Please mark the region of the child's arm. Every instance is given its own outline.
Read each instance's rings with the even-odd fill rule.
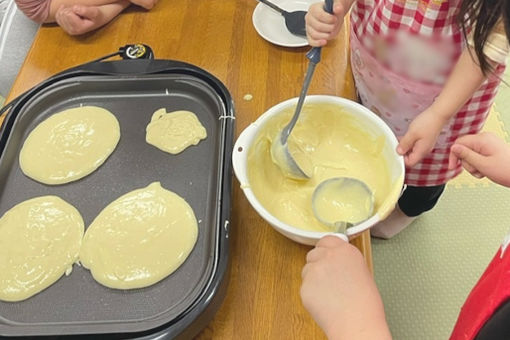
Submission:
[[[359,340],[370,339],[387,340],[392,338],[386,322],[382,301],[372,276],[360,252],[352,245],[334,236],[326,236],[319,241],[314,249],[307,254],[307,263],[303,269],[302,276],[301,296],[303,304],[317,323],[330,339],[355,339]]]
[[[57,12],[61,8],[66,8],[71,7],[77,5],[81,5],[85,7],[92,7],[99,6],[116,3],[122,3],[125,1],[117,0],[51,0],[50,4],[49,13],[47,17],[44,21],[44,23],[52,23],[56,21],[55,17]],[[108,8],[107,11],[111,11]]]
[[[62,29],[71,35],[78,35],[86,33],[96,29],[104,25],[112,20],[124,9],[130,5],[129,0],[124,0],[100,6],[90,6],[76,5],[69,7],[61,7],[56,13],[56,21]]]
[[[461,55],[453,71],[440,94],[431,106],[415,118],[411,123],[406,133],[402,138],[397,148],[398,153],[405,156],[405,161],[406,165],[411,167],[415,165],[431,152],[443,127],[458,111],[482,84],[485,78],[478,64],[474,59],[477,56],[470,54],[469,50],[466,48]]]
[[[335,0],[333,7],[333,14],[327,13],[324,9],[324,2],[315,3],[311,5],[306,16],[305,15],[307,37],[308,41],[311,46],[322,46],[326,45],[328,40],[335,38],[342,26],[344,17],[349,11],[352,5],[357,0]]]
[[[411,123],[407,132],[400,141],[397,152],[405,156],[406,165],[412,167],[420,161],[432,150],[443,127],[462,107],[480,87],[486,78],[480,66],[479,61],[473,48],[474,43],[468,38],[469,43],[467,48],[463,51],[449,78],[440,94],[429,108],[415,118]],[[508,41],[504,33],[504,28],[502,22],[497,25],[484,46],[484,54],[490,66],[494,68],[498,64],[504,64],[510,51]]]
[[[510,145],[509,145],[491,133],[484,132],[476,135],[467,135],[457,139],[451,149],[449,164],[449,168],[455,168],[459,161],[463,167],[474,176],[478,178],[486,177],[493,181],[506,187],[510,187]]]

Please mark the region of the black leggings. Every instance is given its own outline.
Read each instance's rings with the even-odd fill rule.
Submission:
[[[445,187],[445,184],[437,186],[420,187],[408,186],[403,193],[398,202],[399,207],[405,215],[412,217],[420,215],[422,213],[432,209],[436,204],[439,198],[443,192]]]

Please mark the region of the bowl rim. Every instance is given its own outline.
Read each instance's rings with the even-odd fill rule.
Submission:
[[[296,96],[272,106],[247,127],[243,130],[236,141],[232,158],[234,171],[241,185],[241,189],[252,206],[257,212],[262,217],[270,224],[289,238],[289,234],[298,237],[313,240],[318,240],[326,235],[331,234],[331,231],[313,231],[301,229],[288,224],[274,217],[258,200],[249,185],[247,171],[247,157],[253,142],[261,127],[265,125],[266,121],[272,117],[283,109],[296,104],[298,99]],[[376,114],[357,102],[345,98],[329,95],[308,95],[305,100],[305,104],[321,102],[334,103],[339,104],[348,109],[350,108],[360,112],[369,119],[375,122],[384,133],[394,150],[398,144],[398,140],[393,132],[385,122]],[[373,216],[361,223],[348,229],[346,233],[348,237],[353,237],[368,229],[382,219],[377,211]],[[405,169],[403,156],[396,154],[398,163],[402,174],[405,174]],[[404,187],[404,176],[399,177],[400,186]]]

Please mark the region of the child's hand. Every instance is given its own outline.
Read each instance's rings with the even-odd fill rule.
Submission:
[[[335,0],[333,7],[333,15],[328,13],[323,9],[325,3],[321,2],[311,5],[305,17],[307,37],[308,41],[311,46],[323,46],[327,44],[327,41],[333,39],[338,33],[343,23],[343,19],[349,9],[349,8],[339,1]]]
[[[301,298],[305,307],[330,339],[340,338],[345,339],[389,339],[390,335],[385,320],[383,305],[373,279],[361,254],[354,246],[333,236],[326,236],[319,241],[314,249],[307,254],[307,263],[303,269],[302,274]]]
[[[157,0],[130,0],[130,2],[136,5],[144,8],[148,10],[152,9],[156,4],[159,1]]]
[[[476,135],[467,135],[457,139],[451,149],[449,161],[449,168],[454,168],[460,161],[464,168],[474,176],[478,178],[482,178],[486,176],[491,180],[499,184],[510,187],[510,145],[509,145],[491,133],[484,132]]]
[[[59,26],[70,35],[80,35],[95,29],[98,25],[98,21],[101,17],[99,9],[99,6],[93,6],[76,5],[69,7],[60,7],[55,14],[55,19]]]
[[[446,121],[434,111],[430,109],[427,109],[416,117],[411,123],[405,135],[401,138],[397,147],[397,153],[404,156],[405,166],[412,167],[418,163],[433,150],[440,133]]]

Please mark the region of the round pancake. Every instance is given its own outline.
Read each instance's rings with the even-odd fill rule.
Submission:
[[[0,300],[7,301],[20,301],[28,298],[40,292],[58,280],[63,274],[72,270],[73,263],[77,261],[84,231],[84,223],[80,214],[73,206],[56,196],[42,196],[19,203],[4,214],[0,219]]]
[[[105,109],[93,106],[83,106],[62,111],[51,116],[39,124],[29,135],[25,141],[19,156],[20,167],[27,176],[41,183],[52,185],[62,184],[74,181],[86,176],[101,166],[114,150],[120,138],[120,129],[118,121],[112,113]]]
[[[102,210],[86,231],[80,253],[80,261],[84,267],[90,269],[95,280],[107,287],[119,289],[129,289],[145,287],[154,284],[174,272],[186,259],[192,250],[196,242],[198,233],[198,226],[193,210],[185,200],[176,194],[161,187],[160,182],[155,182],[146,187],[132,191],[115,200]]]

